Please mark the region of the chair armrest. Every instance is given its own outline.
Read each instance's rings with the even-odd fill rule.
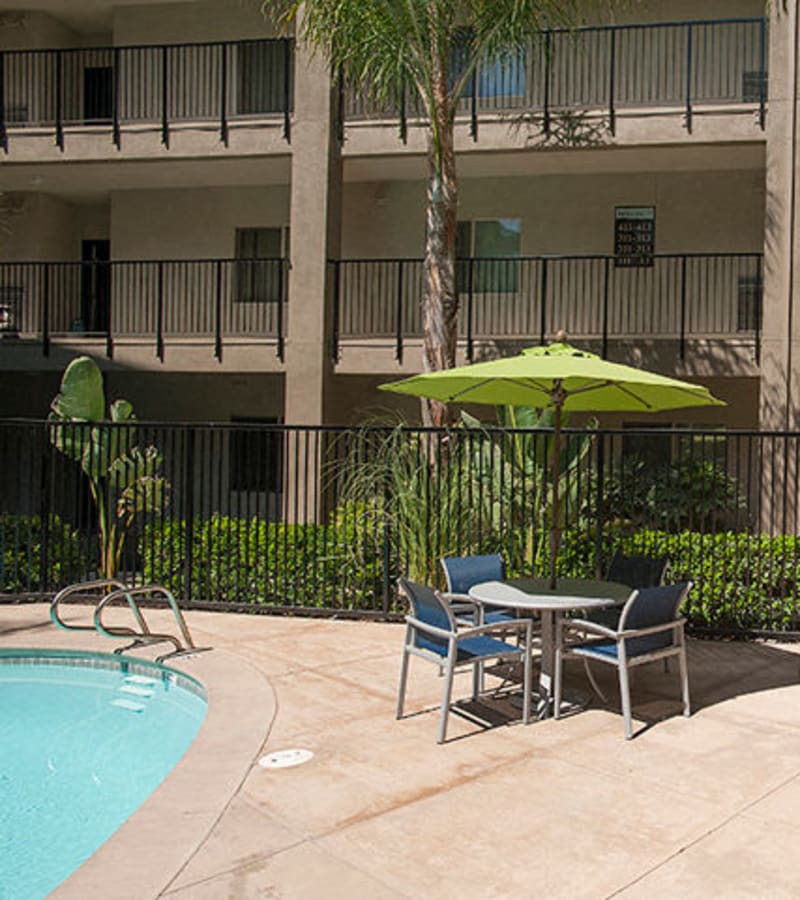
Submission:
[[[439,596],[455,609],[467,609],[473,612],[477,612],[479,608],[480,604],[471,598],[466,594],[456,593],[440,592]]]
[[[457,637],[455,632],[437,627],[419,620],[412,616],[408,615],[405,619],[406,623],[417,630],[447,640]]]
[[[665,623],[640,629],[628,629],[616,633],[616,637],[621,638],[628,638],[648,635],[683,627],[686,621],[685,617]]]
[[[575,619],[562,620],[561,626],[563,630],[569,629],[583,631],[616,640],[620,633],[614,630],[595,622],[589,620]]]
[[[513,630],[525,630],[530,627],[532,627],[530,619],[514,619],[507,622],[499,623],[493,623],[472,627],[459,631],[458,636],[458,640],[496,632],[500,634]]]

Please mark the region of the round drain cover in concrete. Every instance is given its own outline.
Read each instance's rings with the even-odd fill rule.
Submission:
[[[274,752],[264,756],[259,759],[259,765],[266,769],[279,769],[297,766],[305,763],[311,760],[314,755],[312,751],[304,749],[289,749]]]

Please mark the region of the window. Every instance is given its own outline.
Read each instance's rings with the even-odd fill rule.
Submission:
[[[272,227],[270,228],[242,228],[236,230],[235,302],[243,303],[284,302],[286,297],[286,273],[285,258],[288,252],[289,228]]]
[[[766,100],[768,95],[768,76],[766,71],[756,70],[748,70],[743,72],[742,79],[742,98],[745,103],[759,103],[763,100]]]
[[[519,290],[520,275],[521,223],[519,219],[499,219],[495,220],[462,221],[458,223],[456,235],[457,283],[459,292],[467,292],[469,288],[470,258],[472,271],[472,289],[474,293],[513,293]]]
[[[478,98],[520,97],[525,94],[526,80],[526,57],[523,50],[491,57],[484,57],[479,64],[475,78]],[[451,51],[448,71],[449,84],[451,88],[458,77],[462,74],[467,63],[470,49],[469,44],[469,31],[464,31],[460,40],[455,41]],[[460,97],[471,98],[473,91],[473,83],[471,78],[467,83]]]
[[[615,266],[620,268],[631,267],[652,267],[654,263],[655,241],[655,207],[616,207],[615,212],[615,227],[614,242]]]
[[[229,485],[231,491],[276,493],[280,492],[282,464],[282,436],[279,430],[264,428],[234,428],[230,432],[229,459]],[[278,424],[278,418],[262,418],[232,417],[231,424],[261,425],[265,426]]]
[[[289,51],[286,41],[245,41],[238,44],[237,112],[242,115],[251,115],[284,112],[286,92],[286,67],[285,54]]]

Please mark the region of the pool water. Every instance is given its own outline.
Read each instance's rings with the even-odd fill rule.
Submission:
[[[27,900],[44,897],[92,854],[158,786],[191,744],[204,718],[207,704],[201,688],[194,681],[167,668],[138,662],[125,663],[118,657],[103,655],[40,654],[37,650],[0,655],[0,899]]]

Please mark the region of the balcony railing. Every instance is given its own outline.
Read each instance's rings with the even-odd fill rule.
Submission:
[[[52,338],[65,337],[80,341],[80,336],[105,339],[107,356],[111,357],[116,338],[151,339],[158,357],[163,360],[166,340],[197,337],[213,342],[215,357],[221,358],[224,340],[232,338],[272,339],[276,344],[278,357],[283,360],[285,304],[288,293],[289,260],[285,259],[207,259],[203,260],[157,260],[94,262],[0,262],[0,337],[40,340],[47,356]]]
[[[604,355],[611,340],[647,339],[675,341],[683,357],[687,339],[700,338],[751,342],[757,363],[760,359],[763,271],[763,256],[755,253],[719,254],[654,255],[631,267],[613,256],[541,256],[461,259],[456,265],[460,298],[459,337],[465,344],[468,358],[472,360],[476,341],[499,339],[544,341],[548,335],[563,327],[573,339],[599,341]],[[330,262],[334,305],[333,358],[338,359],[342,340],[372,337],[394,341],[396,358],[402,359],[405,340],[422,336],[420,303],[423,289],[423,261],[419,259],[350,259]]]
[[[227,144],[230,123],[282,116],[284,133],[288,141],[292,105],[293,43],[286,38],[227,42],[0,51],[0,144],[8,151],[9,129],[51,129],[56,143],[63,151],[65,128],[77,126],[107,127],[115,146],[120,147],[122,130],[128,125],[147,124],[159,129],[162,143],[169,147],[171,127],[184,123],[210,122],[219,132],[220,140]]]
[[[683,112],[686,128],[691,131],[696,106],[739,106],[756,108],[761,129],[765,128],[768,48],[767,21],[763,17],[586,27],[572,31],[550,30],[526,52],[497,60],[486,60],[477,70],[461,101],[461,112],[470,117],[472,136],[477,139],[479,117],[498,113],[531,119],[547,134],[560,115],[588,111],[604,113],[610,132],[615,134],[617,113],[632,108],[673,108]],[[341,119],[399,118],[401,137],[405,140],[407,118],[420,118],[416,100],[408,91],[397,103],[381,108],[356,90],[342,93]]]

